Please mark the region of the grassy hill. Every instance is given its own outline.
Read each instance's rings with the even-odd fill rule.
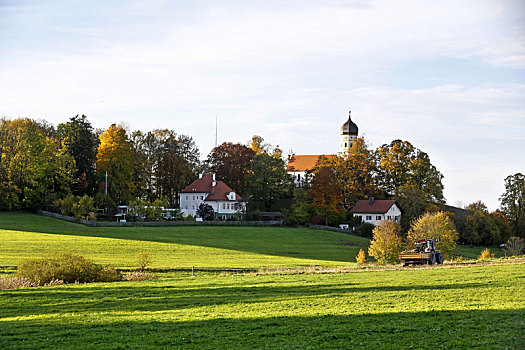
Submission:
[[[0,266],[16,266],[23,257],[39,257],[46,252],[71,250],[82,254],[100,263],[113,265],[120,268],[132,268],[137,266],[136,257],[139,252],[147,252],[153,256],[152,268],[187,268],[193,266],[200,268],[254,268],[276,266],[343,265],[354,260],[361,246],[366,249],[369,243],[367,239],[346,234],[300,228],[274,227],[257,227],[237,226],[233,227],[211,226],[125,227],[88,227],[34,214],[16,214],[2,212],[0,216]]]
[[[457,267],[420,268],[346,273],[307,274],[199,273],[194,276],[172,271],[158,273],[161,279],[152,281],[79,284],[9,290],[0,290],[0,349],[49,349],[87,348],[104,349],[199,348],[203,349],[258,348],[308,349],[335,348],[375,349],[440,348],[525,349],[525,262],[511,264]],[[99,262],[123,268],[137,268],[136,254],[148,251],[154,258],[153,267],[167,270],[191,267],[217,269],[273,267],[296,267],[312,265],[342,266],[353,260],[359,248],[368,246],[368,239],[337,233],[296,228],[254,227],[149,227],[93,228],[32,214],[0,213],[0,266],[14,267],[25,257],[39,257],[46,251],[74,250]],[[471,248],[460,248],[470,254],[480,254]]]
[[[444,349],[523,349],[525,345],[525,276],[523,264],[362,272],[338,274],[262,275],[243,274],[239,275],[162,278],[156,281],[82,284],[0,291],[0,348],[9,349],[59,348],[134,349],[168,348],[211,349],[251,348],[316,349],[326,348],[377,349],[437,348]]]

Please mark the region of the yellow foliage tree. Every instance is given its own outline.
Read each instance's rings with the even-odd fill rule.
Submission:
[[[310,191],[313,206],[320,210],[323,214],[325,218],[325,224],[327,224],[328,216],[330,214],[335,214],[340,212],[340,206],[342,198],[341,193],[334,170],[326,166],[316,168],[315,174]]]
[[[446,259],[450,259],[455,251],[456,249],[458,237],[454,224],[448,215],[443,212],[431,213],[427,212],[417,219],[412,225],[411,229],[409,230],[407,238],[410,248],[413,248],[416,241],[423,239],[433,239],[438,238],[441,240],[436,243],[436,250],[441,252]]]
[[[356,257],[356,261],[358,265],[363,265],[368,263],[367,259],[366,261],[366,256],[364,250],[362,249],[361,248],[357,256]]]
[[[390,220],[383,220],[373,229],[373,239],[368,250],[369,255],[373,257],[381,264],[392,264],[397,262],[399,253],[401,252],[402,248],[401,228],[397,222]]]
[[[125,201],[130,198],[133,188],[133,152],[132,147],[125,129],[121,126],[113,124],[99,136],[100,142],[97,153],[97,170],[99,175],[103,175],[107,171],[109,179],[108,194],[115,199],[117,203]]]

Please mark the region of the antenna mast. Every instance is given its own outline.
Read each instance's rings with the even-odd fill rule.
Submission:
[[[215,149],[217,146],[217,133],[218,125],[217,127],[218,123],[218,117],[216,113],[216,123],[215,138]]]

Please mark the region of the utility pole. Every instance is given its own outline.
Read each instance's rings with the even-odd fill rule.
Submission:
[[[216,113],[216,128],[215,132],[216,130],[215,135],[215,149],[217,146],[217,142],[218,126],[218,117]]]

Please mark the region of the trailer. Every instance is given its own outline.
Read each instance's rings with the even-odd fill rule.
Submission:
[[[420,240],[415,242],[415,249],[411,250],[405,251],[399,254],[399,259],[403,265],[403,266],[407,266],[411,264],[416,265],[416,264],[420,265],[427,264],[431,265],[438,264],[443,264],[444,257],[441,253],[436,251],[435,247],[435,243],[439,242],[439,238],[437,239],[426,239]]]

